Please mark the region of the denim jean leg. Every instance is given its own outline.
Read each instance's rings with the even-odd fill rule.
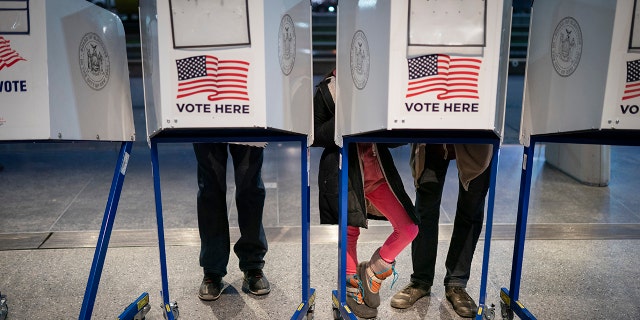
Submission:
[[[226,275],[230,251],[229,227],[226,200],[226,179],[227,145],[223,143],[195,143],[194,149],[198,163],[197,174],[199,191],[197,197],[197,209],[199,233],[201,241],[200,260],[204,273],[217,275],[222,277]]]
[[[447,257],[445,264],[446,268],[446,273],[444,281],[444,286],[457,286],[466,287],[468,281],[470,277],[471,264],[478,240],[483,227],[485,201],[489,186],[490,180],[490,166],[479,176],[471,181],[468,190],[465,190],[460,182],[456,214],[454,222],[454,227]]]
[[[242,271],[253,269],[262,269],[264,265],[264,257],[268,249],[267,241],[263,226],[263,211],[266,193],[261,174],[264,148],[231,144],[230,149],[234,165],[234,170],[236,189],[235,199],[238,212],[238,222],[241,236],[234,246],[234,251],[238,257],[239,261],[239,267]]]

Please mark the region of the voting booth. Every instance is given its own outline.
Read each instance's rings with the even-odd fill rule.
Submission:
[[[313,90],[311,44],[311,15],[309,2],[297,0],[264,1],[260,0],[203,1],[169,0],[141,0],[140,15],[147,128],[150,137],[175,129],[224,128],[263,128],[310,135],[312,122],[312,97]]]
[[[530,39],[527,58],[520,139],[522,144],[529,145],[529,138],[533,135],[570,133],[574,132],[608,130],[640,130],[640,9],[636,0],[603,1],[575,0],[552,1],[541,0],[534,2],[531,16]]]
[[[116,15],[86,1],[74,0],[46,1],[41,0],[0,1],[0,141],[29,140],[85,140],[130,141],[135,140],[124,29],[120,20]]]
[[[151,148],[162,281],[162,292],[166,319],[174,319],[177,309],[170,303],[165,250],[157,145],[163,142],[241,142],[298,141],[301,147],[302,255],[302,301],[295,311],[293,318],[301,318],[312,312],[315,297],[314,290],[309,287],[309,217],[308,146],[313,142],[313,113],[312,109],[313,85],[311,47],[311,6],[309,1],[297,0],[235,0],[213,1],[169,0],[140,0],[140,25],[142,46],[143,78],[147,131]]]
[[[338,16],[337,71],[338,87],[336,140],[342,136],[381,130],[412,129],[450,129],[491,131],[500,138],[503,130],[511,14],[511,1],[496,0],[452,1],[424,1],[400,0],[392,1],[346,1],[340,4]]]
[[[13,142],[118,141],[122,142],[89,276],[79,319],[90,319],[94,303],[131,149],[135,136],[124,28],[118,16],[85,0],[14,0],[0,2],[0,142]]]
[[[360,142],[444,143],[480,143],[493,145],[492,177],[488,200],[486,236],[479,304],[478,319],[489,314],[484,302],[488,264],[488,257],[498,152],[503,133],[512,6],[509,0],[441,0],[433,1],[400,0],[396,1],[342,1],[338,11],[336,117],[335,141],[342,149],[342,163],[340,205],[340,256],[338,290],[334,292],[334,317],[355,319],[355,316],[345,304],[346,216],[348,144]]]
[[[510,287],[500,289],[502,313],[509,319],[513,319],[515,313],[520,319],[537,319],[519,298],[532,176],[536,143],[544,142],[604,145],[640,145],[640,7],[637,0],[616,0],[608,1],[586,0],[537,0],[532,4],[528,51],[526,67],[520,135],[524,150]]]

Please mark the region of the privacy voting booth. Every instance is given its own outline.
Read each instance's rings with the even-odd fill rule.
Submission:
[[[521,143],[528,147],[531,135],[561,134],[615,130],[636,130],[640,129],[640,50],[640,18],[634,0],[602,1],[542,1],[533,2],[531,25],[523,101],[522,123],[520,137]]]
[[[536,319],[519,300],[519,287],[521,274],[535,143],[542,142],[617,145],[640,145],[640,138],[640,76],[640,8],[637,0],[598,1],[590,0],[536,0],[532,6],[520,136],[520,140],[524,147],[524,154],[510,289],[502,288],[501,293],[503,311],[512,319],[514,311],[521,319]]]
[[[149,137],[168,135],[172,132],[188,129],[262,128],[306,135],[311,133],[312,114],[311,103],[312,86],[311,33],[310,6],[309,1],[281,0],[275,2],[240,0],[219,2],[170,0],[166,1],[144,1],[140,4],[146,114]]]
[[[338,18],[338,50],[337,73],[338,85],[337,140],[343,135],[354,135],[374,131],[407,129],[478,130],[487,131],[501,138],[504,122],[505,94],[510,31],[511,1],[418,1],[404,0],[391,2],[385,1],[359,1],[351,3],[341,3]]]
[[[131,106],[131,97],[123,27],[118,17],[108,11],[84,1],[65,0],[54,2],[41,0],[1,1],[0,6],[0,67],[0,141],[36,140],[78,140],[133,141],[135,136]]]
[[[157,156],[157,142],[249,142],[272,141],[300,141],[302,150],[312,143],[312,97],[313,91],[311,45],[311,7],[309,1],[295,0],[237,0],[215,1],[163,0],[140,0],[140,20],[147,129],[151,147],[158,228],[164,304],[171,320],[174,314],[170,310],[165,256]],[[315,295],[309,287],[309,194],[307,152],[301,152],[303,256],[302,269],[302,301],[293,318],[305,316],[311,311]]]
[[[424,1],[400,0],[392,1],[348,1],[340,3],[338,14],[336,127],[335,140],[342,148],[342,163],[347,163],[346,145],[350,142],[380,142],[475,143],[494,144],[492,187],[497,169],[497,154],[503,134],[511,13],[511,1],[496,0],[480,1]],[[346,213],[346,200],[340,200],[343,206],[340,225],[341,259],[337,291],[334,291],[334,316],[348,318],[355,317],[345,305]],[[483,279],[478,317],[482,317],[484,312],[484,293],[489,247],[486,240]],[[490,195],[486,235],[489,240],[491,230],[493,186]],[[346,199],[346,165],[343,165],[341,199]]]
[[[82,141],[122,141],[122,146],[119,155],[81,311],[81,318],[90,318],[127,165],[132,143],[135,139],[124,30],[120,19],[112,13],[83,0],[16,0],[0,2],[0,142],[59,142]]]

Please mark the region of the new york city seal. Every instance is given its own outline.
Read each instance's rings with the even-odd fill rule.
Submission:
[[[110,65],[108,53],[101,39],[97,34],[91,32],[84,35],[80,43],[79,50],[79,62],[81,73],[88,86],[95,90],[100,90],[105,87],[109,80],[110,74]]]
[[[287,13],[282,17],[279,29],[279,36],[278,51],[281,70],[285,75],[289,75],[293,68],[296,56],[296,41],[295,26],[292,18]]]
[[[577,68],[579,64],[581,56],[583,44],[583,40],[581,30],[577,20],[571,17],[565,17],[557,25],[553,34],[551,45],[551,58],[554,69],[561,77],[568,77],[572,75]]]
[[[359,30],[355,32],[355,33],[352,39],[350,54],[350,63],[351,73],[354,85],[359,89],[363,89],[366,85],[368,80],[370,68],[370,53],[367,39],[363,31]]]

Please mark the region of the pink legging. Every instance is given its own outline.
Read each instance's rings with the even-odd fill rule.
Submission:
[[[359,155],[362,159],[365,183],[364,188],[365,192],[365,196],[391,223],[393,230],[380,249],[379,254],[384,261],[392,263],[400,252],[413,241],[418,232],[418,227],[409,216],[402,205],[397,199],[390,188],[378,166],[372,167],[378,163],[376,158],[373,162],[370,157],[375,157],[375,154],[365,151],[372,151],[365,146],[364,152],[360,149]],[[360,233],[360,227],[348,226],[347,233],[347,248],[346,273],[349,275],[356,273],[358,261],[357,256],[357,243]],[[379,185],[371,191],[371,185]],[[381,178],[384,183],[379,183]]]

